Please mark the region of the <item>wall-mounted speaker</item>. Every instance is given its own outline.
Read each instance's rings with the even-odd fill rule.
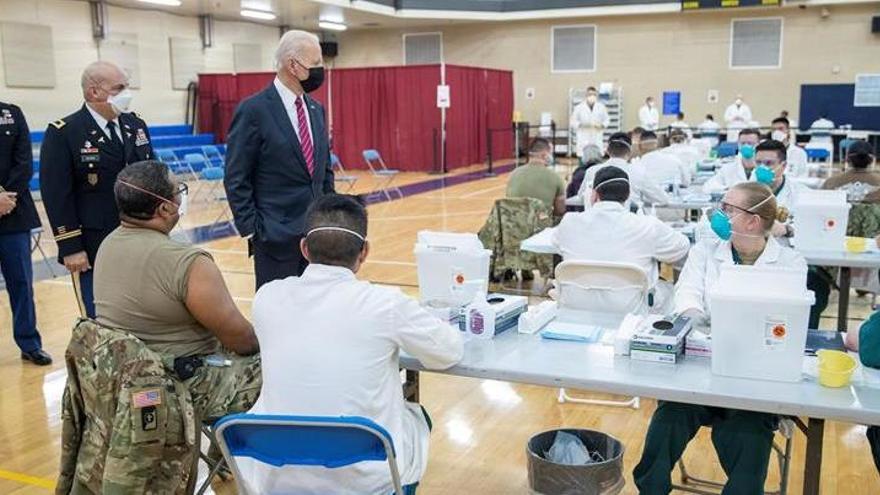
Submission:
[[[880,15],[876,15],[872,17],[872,33],[876,34],[880,33]]]
[[[322,41],[320,44],[323,57],[333,58],[338,55],[338,43],[334,41]]]

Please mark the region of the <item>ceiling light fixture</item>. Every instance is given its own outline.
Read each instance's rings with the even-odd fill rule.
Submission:
[[[344,31],[347,29],[347,25],[343,23],[323,20],[319,20],[318,25],[320,28],[335,31]]]
[[[275,20],[277,16],[275,13],[266,11],[247,9],[242,9],[239,14],[244,17],[262,20]]]
[[[181,0],[139,0],[140,2],[145,3],[166,6],[177,7],[181,6],[182,2]]]

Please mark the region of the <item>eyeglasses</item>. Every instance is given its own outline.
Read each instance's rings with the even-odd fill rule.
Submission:
[[[745,213],[750,214],[755,214],[755,213],[745,208],[735,205],[728,203],[722,201],[719,205],[719,209],[723,212],[729,216],[733,213],[733,210],[739,210]]]
[[[183,183],[178,184],[178,187],[174,194],[174,196],[184,195],[188,195],[188,186],[185,182],[181,182]]]
[[[756,164],[760,166],[765,166],[770,168],[774,168],[780,165],[782,163],[781,162],[774,160],[756,160]]]

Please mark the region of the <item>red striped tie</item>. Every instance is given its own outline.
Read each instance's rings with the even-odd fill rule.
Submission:
[[[303,106],[302,97],[296,97],[295,104],[298,119],[299,139],[302,151],[305,157],[308,171],[311,177],[314,173],[314,160],[313,145],[307,120]]]

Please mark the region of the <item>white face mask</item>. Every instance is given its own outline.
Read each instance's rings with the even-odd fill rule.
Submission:
[[[741,106],[743,102],[743,100],[741,99],[737,99],[736,98],[735,103],[737,106]]]
[[[118,114],[127,113],[129,110],[131,102],[133,98],[133,93],[129,89],[125,89],[115,95],[111,95],[106,102],[109,103],[113,109]]]
[[[771,135],[772,139],[777,141],[784,142],[788,139],[788,134],[783,131],[779,130],[774,130]]]
[[[183,216],[187,213],[188,209],[188,191],[180,194],[180,203],[178,207],[178,212],[179,216]]]
[[[588,103],[592,104],[596,102],[596,96],[592,95],[586,97],[586,99]]]

